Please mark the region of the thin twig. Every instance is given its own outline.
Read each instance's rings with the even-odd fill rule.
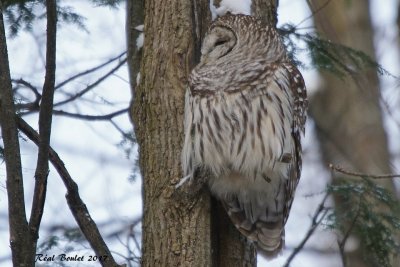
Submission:
[[[105,267],[110,267],[123,266],[116,263],[110,251],[102,238],[95,222],[93,221],[85,204],[80,197],[78,186],[70,175],[63,162],[55,151],[49,146],[49,160],[57,171],[61,178],[67,190],[66,199],[72,213],[81,230],[93,249],[97,256],[108,256],[107,260],[100,263]],[[37,145],[39,145],[40,138],[36,131],[20,117],[16,116],[18,127],[27,137]]]
[[[323,199],[319,205],[312,218],[311,226],[309,228],[301,243],[294,249],[292,253],[288,258],[284,266],[282,267],[289,267],[291,262],[294,258],[303,248],[307,241],[308,241],[315,231],[325,217],[328,211],[324,204],[325,204],[326,201],[330,193],[326,193]]]
[[[333,170],[347,175],[365,178],[381,179],[400,178],[400,174],[391,174],[375,175],[357,172],[354,172],[346,170],[341,167],[337,166],[334,166],[331,162],[329,165],[329,168]]]
[[[126,109],[119,110],[109,114],[101,115],[85,115],[76,113],[72,113],[60,110],[54,110],[53,113],[55,115],[65,116],[67,117],[79,119],[84,120],[93,121],[110,120],[115,117],[123,114],[128,112],[128,108],[124,108]]]
[[[115,57],[114,57],[103,63],[97,66],[82,72],[72,76],[73,77],[68,78],[65,80],[56,85],[55,88],[56,90],[62,87],[72,81],[80,77],[87,75],[96,71],[102,68],[119,59],[126,54],[126,51],[124,51],[124,52]]]
[[[127,132],[126,132],[120,127],[111,119],[110,118],[110,122],[121,135],[128,140],[133,143],[136,143],[136,140],[134,136],[133,136]],[[128,110],[126,111],[129,111],[129,107]]]
[[[56,61],[56,43],[57,21],[57,7],[56,0],[46,0],[47,22],[46,51],[46,63],[45,78],[39,114],[39,132],[40,138],[37,163],[35,173],[35,184],[33,200],[29,225],[32,235],[32,245],[35,253],[37,244],[38,234],[43,213],[46,196],[47,184],[47,180],[49,169],[49,162],[48,164],[52,117],[55,79]]]
[[[12,79],[11,81],[14,83],[22,85],[31,90],[35,95],[35,97],[40,99],[41,97],[41,95],[36,87],[27,81],[23,80],[25,79],[19,78],[21,79]]]
[[[128,61],[126,60],[128,59],[124,58],[113,68],[108,72],[93,83],[89,85],[78,93],[73,95],[69,98],[61,101],[54,104],[54,106],[58,106],[63,105],[72,101],[73,101],[87,93],[93,89],[110,76],[115,72]]]
[[[310,15],[298,23],[295,27],[297,29],[299,25],[300,25],[309,19],[310,19],[323,9],[332,1],[330,0],[328,0],[323,4],[321,6],[314,10],[312,10],[312,5],[310,1],[311,0],[308,0],[306,1],[309,7],[312,12],[311,15]]]
[[[29,89],[35,96],[35,100],[30,102],[29,101],[27,97],[26,100],[29,103],[20,103],[16,104],[16,108],[18,111],[22,109],[26,109],[30,110],[34,109],[35,110],[39,110],[39,104],[42,97],[42,95],[41,95],[36,87],[27,81],[21,78],[19,79],[12,79],[11,81],[15,84],[24,86],[24,87]],[[14,90],[15,95],[17,91],[18,90]],[[22,94],[21,97],[22,99]]]
[[[339,242],[339,240],[337,241],[342,262],[343,267],[347,267],[347,261],[344,249],[345,249],[345,245],[355,225],[360,213],[360,204],[362,195],[361,193],[356,214],[353,219],[350,226],[349,227],[344,235],[344,237]]]

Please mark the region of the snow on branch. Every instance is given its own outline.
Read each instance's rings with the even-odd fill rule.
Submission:
[[[140,26],[136,26],[135,29],[136,30],[141,32],[137,38],[136,41],[136,46],[138,50],[142,48],[144,43],[144,25],[138,25]]]
[[[251,13],[251,0],[222,0],[218,8],[214,5],[214,0],[210,0],[210,9],[212,16],[213,21],[217,16],[222,16],[228,12],[235,14],[241,14],[250,15]]]

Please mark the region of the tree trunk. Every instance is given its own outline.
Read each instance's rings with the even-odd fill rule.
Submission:
[[[332,163],[348,169],[374,174],[385,173],[390,173],[390,158],[387,146],[387,138],[383,126],[380,105],[380,94],[378,77],[375,69],[370,69],[351,77],[345,77],[341,79],[331,73],[321,72],[323,83],[320,89],[311,99],[310,110],[315,122],[323,156],[323,161],[327,164]],[[325,38],[334,42],[343,44],[363,52],[374,58],[373,35],[369,11],[369,1],[332,1],[325,7],[318,11],[315,15],[315,23],[318,30]],[[367,259],[361,250],[361,245],[358,249],[346,255],[348,266],[356,267],[367,266],[378,266],[374,259]],[[392,192],[394,182],[388,180],[379,180],[380,184]],[[321,5],[320,1],[312,0],[312,9],[317,10]],[[352,62],[341,62],[347,66],[351,67]],[[339,177],[333,176],[332,181]]]
[[[181,177],[180,157],[183,132],[182,122],[184,103],[184,94],[187,84],[187,78],[194,64],[194,46],[193,29],[195,25],[192,19],[192,4],[187,1],[150,1],[145,2],[144,17],[145,40],[142,57],[140,85],[135,88],[132,114],[138,143],[140,147],[139,156],[141,172],[143,179],[143,191],[142,252],[142,266],[211,266],[211,222],[209,214],[211,209],[211,201],[209,195],[205,192],[200,192],[194,199],[179,197],[176,193],[175,186]],[[136,40],[130,40],[129,47],[136,45]],[[202,3],[200,8],[208,8]]]
[[[4,159],[6,167],[6,181],[8,201],[8,209],[10,236],[9,240],[12,253],[12,261],[14,266],[33,266],[34,258],[32,244],[32,237],[26,217],[24,195],[24,191],[20,150],[17,127],[15,120],[15,110],[13,94],[10,73],[8,56],[5,30],[3,16],[3,4],[0,2],[0,117],[1,135],[4,146]]]
[[[140,0],[135,4],[128,2],[127,28],[128,34],[128,55],[130,75],[133,96],[131,114],[139,146],[139,160],[143,183],[142,260],[142,266],[252,266],[256,265],[255,247],[244,239],[232,224],[220,204],[210,196],[208,189],[204,187],[193,195],[178,193],[175,187],[182,177],[180,158],[183,140],[183,127],[184,95],[187,85],[187,79],[192,69],[200,59],[200,51],[201,41],[211,21],[208,0],[192,1],[167,0],[146,0],[144,6],[144,23],[145,41],[140,57],[136,47],[137,32],[133,29],[140,24]],[[140,61],[140,83],[135,87],[139,61]]]

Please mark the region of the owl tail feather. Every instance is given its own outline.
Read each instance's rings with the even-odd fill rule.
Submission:
[[[257,245],[258,251],[261,255],[268,259],[272,259],[278,256],[284,247],[285,235],[283,223],[282,221],[274,222],[266,222],[259,219],[252,223],[247,217],[246,219],[245,211],[236,205],[231,205],[235,203],[222,201],[222,203],[230,218],[233,223],[238,230],[251,241],[253,241]]]

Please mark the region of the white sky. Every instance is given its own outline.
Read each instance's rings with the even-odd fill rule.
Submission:
[[[115,146],[121,141],[120,134],[106,122],[86,122],[55,116],[53,120],[52,145],[64,162],[67,168],[80,187],[80,193],[94,220],[99,224],[115,218],[116,224],[99,228],[104,235],[119,227],[122,222],[132,221],[141,215],[141,183],[140,176],[134,183],[128,182],[133,160],[127,160],[122,150]],[[84,1],[65,1],[76,8],[76,11],[88,18],[85,22],[90,34],[81,31],[74,26],[62,26],[58,32],[57,80],[61,81],[71,75],[97,65],[125,50],[125,9],[95,8]],[[279,267],[283,264],[291,249],[299,243],[309,226],[309,219],[322,196],[318,194],[324,189],[327,176],[324,169],[317,163],[319,151],[312,145],[315,138],[313,131],[313,124],[308,122],[304,149],[308,151],[304,160],[304,169],[290,218],[286,227],[286,244],[289,249],[284,251],[283,256],[270,262],[260,259],[258,266]],[[44,38],[43,24],[35,25],[34,36],[21,32],[18,38],[8,40],[10,60],[13,78],[23,78],[40,87],[44,77],[42,56],[44,52],[42,44]],[[371,6],[375,10],[373,20],[379,35],[376,39],[379,61],[394,74],[399,74],[399,55],[395,42],[396,32],[393,26],[396,14],[395,0],[386,0],[384,6],[380,0],[373,0]],[[72,105],[62,108],[71,112],[80,112],[86,114],[105,114],[129,105],[130,92],[127,69],[123,67],[87,97],[99,102],[112,101],[120,104],[111,108],[106,106],[93,108],[92,103],[83,103],[78,106]],[[76,225],[66,204],[64,186],[54,169],[50,170],[48,195],[42,225],[46,227],[58,223],[64,225]],[[28,214],[30,209],[33,186],[33,177],[36,161],[36,147],[29,142],[22,142],[24,179]],[[279,7],[279,24],[290,22],[295,25],[311,14],[304,1],[281,0]],[[320,256],[316,253],[300,253],[293,262],[292,267],[321,267],[340,266],[340,259],[336,254],[331,257]],[[306,246],[311,247],[321,243],[327,248],[336,248],[336,243],[329,232],[319,231],[319,235],[315,236]],[[5,168],[3,163],[0,167],[0,209],[3,215],[7,208],[7,198],[5,186]],[[399,153],[399,143],[394,141],[399,135],[398,127],[388,118],[386,121],[393,153]],[[0,229],[0,259],[9,254],[7,225],[3,223]],[[77,91],[96,79],[94,76],[73,82],[68,88],[69,92]],[[308,89],[313,90],[319,86],[314,72],[303,71]],[[388,100],[396,88],[391,80],[386,78],[381,81],[384,86],[383,94]],[[126,248],[117,241],[109,244],[112,251],[126,255]],[[131,129],[129,118],[125,115],[117,118],[118,124],[127,130]],[[236,1],[223,1],[229,4],[236,3],[233,8],[246,8],[248,0],[244,0],[242,6]],[[37,116],[29,116],[25,118],[37,129]],[[90,250],[83,248],[74,253],[92,255]],[[391,100],[390,105],[398,105],[399,98],[397,92],[397,101]],[[310,19],[301,25],[310,27]],[[398,172],[400,167],[398,162],[394,162]],[[0,264],[4,266],[11,266],[10,262]],[[41,235],[41,242],[47,236]]]

